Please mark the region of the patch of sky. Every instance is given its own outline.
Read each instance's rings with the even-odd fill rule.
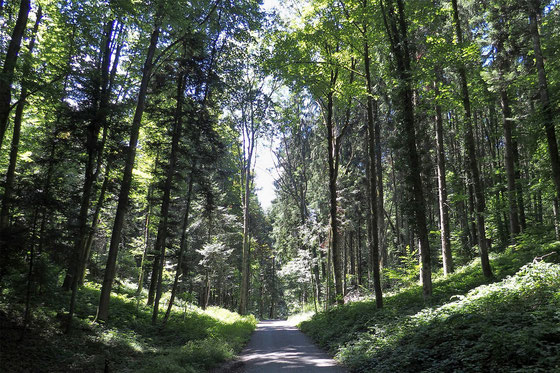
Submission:
[[[545,15],[552,11],[554,8],[560,4],[560,0],[552,0],[549,4],[544,7],[544,13]]]

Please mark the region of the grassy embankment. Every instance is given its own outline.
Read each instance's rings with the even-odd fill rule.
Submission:
[[[62,333],[59,311],[68,304],[68,295],[56,289],[50,291],[35,299],[32,322],[23,342],[19,342],[22,308],[21,301],[17,302],[13,290],[5,289],[0,301],[0,370],[10,372],[102,372],[107,364],[111,372],[202,372],[232,357],[241,350],[257,323],[253,316],[244,317],[220,308],[210,308],[205,311],[193,306],[176,308],[165,328],[161,329],[161,322],[156,326],[151,326],[151,310],[143,305],[146,300],[135,297],[133,288],[120,285],[112,298],[110,321],[103,325],[91,322],[99,296],[99,287],[89,283],[80,291],[73,331],[67,335]]]
[[[355,302],[318,314],[300,324],[300,328],[319,344],[330,351],[353,372],[560,372],[560,264],[560,242],[550,243],[537,242],[525,236],[521,243],[491,258],[495,277],[492,281],[486,281],[481,272],[479,259],[461,268],[446,278],[438,275],[434,282],[434,295],[428,303],[423,300],[420,286],[411,287],[386,297],[383,310],[377,310],[373,301]],[[532,259],[554,252],[541,261]]]

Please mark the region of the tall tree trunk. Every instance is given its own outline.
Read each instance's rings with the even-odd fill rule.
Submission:
[[[355,287],[356,283],[356,261],[354,241],[354,231],[352,230],[348,233],[349,235],[348,239],[349,251],[349,257],[350,261],[349,268],[349,272],[351,279],[351,283],[350,283],[352,287]]]
[[[139,273],[138,285],[136,295],[140,295],[142,291],[143,287],[145,267],[146,258],[149,250],[150,226],[153,204],[153,199],[154,185],[155,184],[151,183],[148,189],[147,202],[148,203],[145,220],[144,227],[144,248],[140,264]],[[150,286],[150,290],[148,295],[147,306],[151,306],[153,303],[153,298],[155,294],[155,282],[151,281],[154,283],[154,287]],[[153,170],[153,174],[157,173],[156,172],[159,161],[159,156],[160,152],[159,149],[156,153],[156,158],[154,164]],[[153,274],[152,279],[153,281]]]
[[[504,49],[504,43],[507,38],[506,32],[507,28],[507,21],[504,19],[509,16],[503,6],[500,9],[492,8],[494,26],[497,31],[497,38],[495,45],[497,52],[497,56],[496,60],[498,69],[499,81],[498,83],[499,87],[500,103],[503,117],[502,121],[505,144],[505,157],[504,155],[507,183],[507,191],[509,212],[510,242],[515,242],[515,238],[520,232],[520,224],[519,220],[517,186],[515,166],[515,156],[517,143],[514,139],[513,134],[515,124],[512,117],[512,113],[510,105],[510,99],[507,90],[508,83],[504,76],[509,72],[510,66],[507,53]],[[494,14],[498,12],[499,10],[500,14]]]
[[[520,232],[520,228],[517,199],[517,183],[515,177],[514,151],[513,147],[515,143],[513,139],[513,130],[514,124],[512,118],[512,114],[509,102],[509,97],[505,88],[503,86],[500,91],[500,98],[503,115],[503,125],[505,144],[505,161],[507,181],[507,190],[509,211],[510,233],[510,239],[513,243],[516,237]]]
[[[526,222],[525,207],[523,190],[523,186],[521,180],[521,167],[519,157],[519,148],[518,143],[514,137],[513,142],[513,146],[514,154],[513,152],[515,173],[516,187],[517,203],[519,214],[519,222],[521,227],[521,231],[526,231]]]
[[[366,23],[363,24],[364,33],[364,43],[363,48],[364,62],[364,66],[366,78],[367,100],[367,112],[368,154],[369,160],[368,164],[369,168],[369,221],[371,225],[371,235],[370,250],[372,261],[373,281],[376,300],[376,308],[383,308],[383,301],[381,285],[381,276],[379,258],[379,243],[378,228],[379,206],[377,193],[382,190],[377,187],[378,175],[376,171],[377,166],[382,162],[377,163],[376,154],[380,152],[380,147],[376,150],[376,145],[379,145],[379,128],[376,132],[375,126],[373,92],[371,77],[371,67],[369,51],[369,45],[367,40]],[[367,0],[364,0],[364,9],[367,5]]]
[[[538,25],[537,14],[540,13],[540,0],[528,0],[528,9],[530,24],[530,32],[532,37],[534,53],[538,78],[538,86],[544,126],[547,140],[553,180],[556,190],[557,198],[560,198],[560,159],[554,121],[555,116],[553,107],[550,101],[547,78],[541,46]]]
[[[132,173],[136,154],[136,150],[142,118],[145,106],[148,84],[150,80],[153,64],[153,60],[156,49],[160,31],[161,15],[163,9],[160,5],[160,8],[155,16],[155,25],[152,33],[142,74],[142,79],[138,96],[136,108],[131,128],[131,133],[121,188],[119,193],[119,197],[106,266],[96,318],[98,320],[104,321],[108,320],[109,310],[110,295],[116,271],[116,264],[121,235],[129,199],[129,195],[132,182]]]
[[[33,277],[35,254],[35,237],[34,235],[37,223],[38,213],[38,208],[34,213],[33,219],[32,230],[32,235],[29,246],[30,247],[29,254],[29,263],[27,276],[25,308],[24,310],[22,331],[20,337],[20,342],[24,340],[28,325],[31,318],[31,301],[33,281]]]
[[[71,288],[72,293],[70,300],[68,320],[66,331],[70,330],[75,307],[78,285],[81,279],[81,275],[80,271],[85,260],[85,256],[88,234],[87,223],[91,197],[96,176],[94,169],[97,160],[99,135],[100,130],[104,125],[106,119],[109,102],[109,93],[107,92],[109,80],[111,53],[111,42],[113,30],[114,20],[109,20],[104,27],[103,51],[99,84],[96,95],[99,95],[98,103],[94,100],[96,106],[96,113],[94,118],[88,126],[87,133],[86,147],[88,152],[88,157],[85,169],[85,173],[78,223],[79,228],[77,237],[74,245],[74,249],[67,274],[70,278]]]
[[[391,43],[391,47],[396,65],[396,74],[399,81],[397,95],[397,99],[401,106],[401,112],[402,134],[404,138],[405,150],[408,163],[409,178],[413,201],[411,201],[416,233],[420,242],[421,277],[424,298],[429,298],[432,294],[431,265],[430,249],[427,226],[425,201],[420,170],[420,160],[417,150],[414,111],[414,99],[413,95],[409,45],[403,0],[397,0],[397,11],[393,5],[393,0],[387,1],[387,7],[383,6],[383,2],[380,0],[386,31]]]
[[[152,264],[148,293],[146,305],[149,306],[153,306],[158,280],[158,276],[160,264],[159,263],[160,256],[154,252],[154,258]]]
[[[145,219],[144,226],[144,248],[141,259],[139,269],[139,274],[136,295],[140,295],[143,288],[145,267],[145,263],[148,252],[149,244],[149,228],[151,219],[152,205],[151,201],[150,201],[153,188],[150,186],[148,194],[148,206]],[[154,304],[152,300],[152,303],[148,303],[148,305]]]
[[[245,315],[248,311],[250,279],[250,247],[249,224],[251,177],[251,167],[253,155],[255,136],[254,130],[251,130],[249,147],[245,161],[243,172],[244,189],[243,190],[243,232],[242,255],[242,278],[239,308],[240,314]]]
[[[84,172],[84,183],[82,188],[82,192],[78,222],[78,233],[74,245],[74,252],[67,273],[67,277],[64,285],[66,289],[74,286],[74,282],[79,281],[76,275],[84,258],[85,247],[88,235],[88,214],[94,185],[96,181],[95,165],[98,159],[98,154],[102,151],[99,148],[99,134],[101,129],[105,124],[109,102],[109,95],[108,90],[111,53],[111,48],[110,48],[113,30],[114,20],[105,23],[103,42],[101,48],[103,52],[101,58],[101,63],[98,73],[98,81],[93,105],[95,110],[95,114],[87,129],[86,149],[88,154]]]
[[[560,210],[558,198],[554,198],[553,201],[553,208],[554,222],[555,236],[556,240],[560,240]]]
[[[333,114],[333,98],[334,92],[330,91],[327,95],[327,112],[326,118],[328,151],[328,157],[329,179],[328,183],[329,191],[329,212],[330,240],[329,245],[332,256],[333,271],[335,286],[335,299],[338,304],[343,304],[343,265],[342,250],[340,249],[337,210],[337,182],[338,174],[337,159],[338,159],[335,128]],[[338,73],[332,70],[330,81],[332,88],[337,80]]]
[[[2,70],[0,74],[0,149],[8,126],[9,115],[11,110],[11,92],[15,69],[22,39],[24,35],[30,10],[30,0],[21,0],[17,19],[11,37],[5,57]]]
[[[22,69],[22,86],[14,118],[14,124],[9,162],[4,189],[4,195],[2,201],[2,206],[0,212],[0,229],[8,228],[10,215],[10,209],[12,202],[15,179],[15,173],[17,161],[23,113],[26,103],[26,98],[28,90],[28,77],[31,72],[31,60],[39,25],[42,17],[42,9],[40,5],[37,12],[36,18],[28,48],[28,54]]]
[[[79,285],[83,284],[85,277],[85,273],[90,259],[93,243],[97,230],[100,220],[101,211],[103,207],[108,186],[110,178],[111,165],[109,163],[106,169],[104,178],[102,183],[94,213],[92,219],[91,225],[89,231],[84,250],[84,257],[80,264],[80,267],[78,273],[78,277]]]
[[[269,317],[273,320],[276,316],[277,293],[276,288],[276,260],[274,255],[272,258],[272,290],[271,301]]]
[[[315,301],[320,303],[321,293],[321,289],[318,258],[316,245],[311,245],[311,255],[312,261],[311,270],[311,274],[314,278],[312,282],[313,282],[314,292]],[[300,206],[300,216],[301,226],[303,227],[307,224],[308,212],[306,204],[306,185],[299,185],[299,197],[297,200]],[[302,139],[302,150],[301,154],[303,163],[304,175],[306,174],[305,155],[306,154],[305,149],[304,141]],[[306,176],[303,176],[302,184],[307,184]],[[298,188],[294,179],[294,187]]]
[[[378,250],[380,254],[379,262],[381,267],[387,266],[388,255],[385,234],[384,205],[384,192],[383,177],[382,158],[381,135],[381,122],[379,118],[377,102],[373,102],[373,112],[375,137],[374,135],[375,143],[376,171],[378,196],[377,194],[377,207],[376,211],[378,216],[377,222],[378,230]]]
[[[471,179],[470,172],[466,172],[466,177],[465,179],[467,184],[466,187],[468,195],[468,220],[470,225],[469,228],[470,235],[469,236],[470,241],[469,248],[474,247],[478,241],[476,211],[475,204],[474,189],[472,183],[469,183],[468,180]],[[496,198],[499,201],[499,197],[497,193]]]
[[[204,297],[203,299],[202,306],[203,309],[206,310],[209,304],[210,297],[211,291],[211,284],[209,272],[209,268],[206,268],[206,281]]]
[[[343,294],[345,295],[347,294],[348,284],[347,280],[348,276],[348,233],[346,230],[343,235],[343,247],[342,251],[343,261]]]
[[[163,192],[162,203],[160,213],[160,219],[154,252],[155,251],[159,258],[158,280],[154,302],[152,318],[152,324],[156,324],[159,311],[159,303],[162,292],[162,278],[165,260],[166,242],[168,230],[169,212],[171,197],[171,190],[176,170],[176,166],[178,158],[179,144],[182,132],[183,108],[186,73],[182,70],[178,77],[175,115],[173,128],[171,149]]]
[[[187,244],[187,237],[186,233],[188,226],[190,222],[189,217],[191,205],[193,185],[194,181],[194,171],[191,171],[187,193],[187,198],[185,212],[183,219],[181,231],[181,236],[178,257],[177,267],[172,288],[167,310],[163,320],[164,327],[170,316],[174,301],[176,296],[179,280],[182,273],[183,253],[184,254]]]
[[[52,185],[52,181],[54,176],[54,166],[56,162],[55,155],[56,157],[56,148],[57,142],[54,140],[55,136],[52,137],[50,145],[50,152],[49,152],[47,172],[45,176],[45,181],[43,185],[43,192],[41,195],[42,202],[40,208],[41,222],[40,226],[39,231],[38,253],[42,253],[45,242],[45,231],[47,227],[47,223],[49,219],[49,210],[46,206],[46,201],[49,197],[51,192]],[[58,115],[56,123],[58,123],[62,115]]]
[[[465,65],[461,60],[458,64],[458,69],[460,80],[463,105],[465,113],[465,145],[468,161],[468,165],[472,179],[472,185],[474,190],[476,214],[476,225],[478,236],[478,242],[482,268],[484,276],[488,278],[493,277],[488,255],[488,241],[486,237],[485,226],[485,200],[483,188],[480,177],[476,155],[476,149],[473,131],[473,127],[470,102]],[[463,47],[463,37],[459,15],[457,0],[452,0],[453,14],[453,21],[455,28],[456,37],[459,47]]]
[[[405,240],[404,240],[403,236],[401,232],[401,222],[399,209],[400,207],[400,203],[399,194],[397,190],[397,185],[395,169],[393,153],[392,149],[390,153],[391,165],[391,176],[393,192],[393,203],[395,207],[395,221],[394,228],[396,239],[396,243],[397,249],[401,249]]]
[[[441,245],[444,275],[446,276],[453,272],[453,264],[450,239],[449,217],[446,175],[443,129],[442,111],[439,102],[436,102],[435,109],[436,114],[435,118],[436,134],[436,150],[437,168],[439,213]],[[434,84],[434,89],[436,96],[439,96],[439,84],[441,80],[438,76]],[[439,72],[435,73],[439,75]]]

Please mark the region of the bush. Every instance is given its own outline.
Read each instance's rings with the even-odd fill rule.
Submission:
[[[541,256],[558,249],[559,242],[534,247],[535,241],[525,238],[519,246],[510,248],[504,253],[493,258],[494,273],[503,280],[488,284],[482,275],[478,261],[459,269],[454,275],[434,280],[434,296],[430,303],[423,303],[420,286],[413,286],[386,298],[386,308],[377,311],[373,302],[357,302],[334,308],[330,311],[317,314],[310,320],[300,324],[300,328],[320,344],[336,354],[336,358],[355,372],[413,372],[480,371],[504,372],[553,371],[560,369],[560,265],[546,262],[532,262],[533,256]],[[547,260],[558,261],[559,255],[547,256]]]
[[[0,365],[11,372],[40,371],[75,371],[84,372],[103,371],[107,364],[112,372],[170,372],[183,373],[202,372],[232,357],[242,349],[256,326],[256,319],[252,316],[244,317],[224,309],[213,307],[205,311],[195,306],[173,311],[166,327],[162,328],[161,323],[153,327],[151,321],[151,308],[143,306],[145,299],[135,298],[133,284],[122,283],[116,288],[119,292],[112,294],[110,320],[103,324],[92,323],[100,291],[99,284],[87,283],[79,290],[73,331],[67,335],[62,334],[61,323],[64,313],[59,312],[69,304],[69,294],[56,287],[49,288],[49,293],[36,298],[33,317],[24,345],[16,343],[20,334],[18,325],[21,321],[22,307],[21,302],[13,302],[14,290],[7,291],[0,300],[0,323],[3,327],[0,342]],[[45,272],[52,273],[52,267]]]

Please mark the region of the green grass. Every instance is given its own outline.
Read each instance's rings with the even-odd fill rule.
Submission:
[[[145,299],[135,299],[133,287],[121,285],[111,299],[110,320],[105,324],[92,323],[99,294],[99,286],[89,283],[80,289],[73,331],[68,335],[62,334],[60,312],[68,303],[68,294],[54,287],[34,299],[33,320],[24,342],[19,342],[22,308],[21,302],[16,302],[15,294],[7,289],[0,299],[0,324],[2,337],[0,341],[0,364],[6,371],[15,372],[40,371],[51,372],[102,372],[107,364],[112,372],[203,372],[235,356],[248,340],[256,325],[256,319],[252,316],[242,317],[235,313],[215,307],[204,310],[191,306],[186,310],[175,308],[165,328],[161,329],[161,321],[155,326],[151,325],[151,309],[143,306]]]
[[[554,251],[560,253],[560,242],[544,244],[526,236],[520,244],[491,259],[495,277],[491,282],[482,277],[479,260],[457,270],[452,276],[435,278],[434,294],[428,303],[423,300],[420,286],[414,286],[385,297],[385,309],[377,310],[373,301],[351,303],[316,315],[311,320],[300,323],[300,328],[322,346],[328,349],[353,372],[444,372],[448,371],[483,372],[543,372],[560,371],[560,274],[559,255],[555,254],[538,263],[532,263],[534,258]]]

